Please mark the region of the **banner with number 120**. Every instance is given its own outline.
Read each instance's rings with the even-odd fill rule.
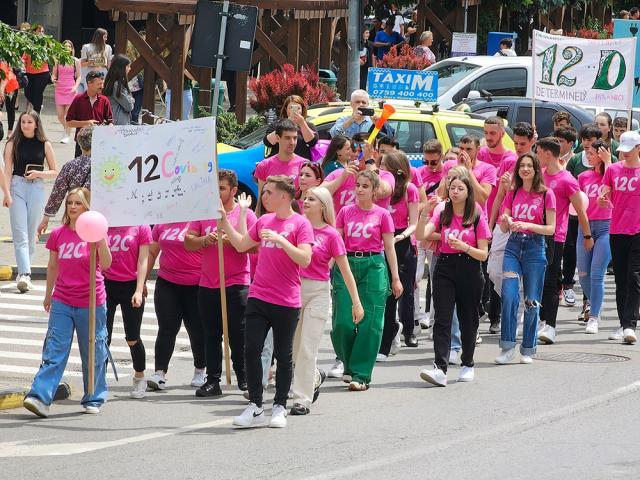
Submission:
[[[552,35],[534,30],[532,59],[533,63],[533,80],[534,94],[537,99],[587,106],[617,107],[624,110],[631,106],[633,94],[635,51],[635,39],[618,39],[598,40]]]

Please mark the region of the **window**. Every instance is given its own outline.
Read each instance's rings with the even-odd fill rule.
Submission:
[[[450,141],[452,146],[458,146],[460,139],[466,135],[470,135],[479,138],[477,139],[482,139],[484,135],[483,125],[469,125],[455,124],[451,123],[446,126]]]
[[[454,61],[447,61],[445,60],[427,68],[426,71],[436,71],[438,74],[438,95],[439,97],[449,90],[480,67],[473,64]]]
[[[538,131],[541,138],[548,135],[552,134],[554,129],[552,116],[557,112],[557,109],[536,107],[536,117],[535,121],[536,125],[536,130]],[[532,111],[531,107],[520,106],[517,111],[516,122],[525,122],[532,123]],[[572,116],[572,124],[575,125],[579,124]]]
[[[477,78],[457,93],[453,98],[454,102],[459,102],[466,98],[471,90],[481,92],[485,90],[495,96],[526,96],[527,88],[527,71],[523,68],[508,68],[506,69],[499,69],[491,71]]]
[[[388,120],[388,124],[394,131],[394,135],[399,144],[401,149],[407,154],[422,153],[423,142],[427,140],[435,137],[435,132],[432,124],[427,122],[412,121],[404,120],[392,120]]]

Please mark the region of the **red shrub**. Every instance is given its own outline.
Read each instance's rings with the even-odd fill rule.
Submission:
[[[383,68],[401,69],[414,70],[422,70],[433,64],[423,56],[415,54],[414,49],[410,46],[406,44],[403,44],[398,51],[397,47],[391,48],[389,52],[383,56],[382,60],[376,66]]]

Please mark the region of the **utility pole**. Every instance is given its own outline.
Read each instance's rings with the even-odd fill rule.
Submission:
[[[347,98],[355,90],[359,88],[360,84],[360,65],[359,60],[360,56],[361,28],[363,12],[362,5],[362,0],[350,0],[348,12],[348,50],[347,94]]]

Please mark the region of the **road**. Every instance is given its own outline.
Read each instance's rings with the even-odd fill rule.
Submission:
[[[247,404],[235,386],[225,387],[222,399],[197,399],[189,383],[193,369],[185,333],[181,332],[169,373],[169,389],[160,393],[149,392],[143,401],[128,398],[130,376],[110,381],[110,399],[97,417],[81,414],[79,377],[66,376],[75,386],[71,399],[53,404],[50,418],[41,421],[25,410],[0,411],[0,464],[6,478],[32,478],[46,473],[46,479],[66,479],[89,473],[95,478],[166,478],[187,479],[214,476],[221,478],[457,478],[494,479],[506,476],[525,479],[554,478],[635,478],[640,455],[635,447],[640,440],[640,416],[636,411],[640,399],[639,348],[605,340],[616,322],[611,277],[607,277],[604,329],[596,336],[587,336],[576,320],[578,308],[561,307],[557,345],[539,347],[540,357],[555,355],[557,361],[536,360],[533,365],[494,366],[498,336],[487,334],[488,323],[481,324],[483,342],[476,351],[476,382],[456,385],[457,366],[451,369],[448,388],[430,387],[418,377],[419,370],[434,360],[431,343],[422,334],[418,349],[404,348],[387,363],[375,366],[372,388],[366,392],[348,392],[340,381],[328,378],[309,416],[289,418],[289,426],[283,430],[263,428],[249,431],[233,430],[230,420]],[[20,296],[9,283],[0,284],[0,376],[28,383],[37,367],[46,318],[40,306],[44,282],[37,282],[38,290]],[[114,349],[121,373],[129,373],[128,354],[118,320]],[[152,353],[155,322],[151,303],[145,313],[143,332],[148,353]],[[333,356],[327,331],[320,350],[320,367],[329,369]],[[75,376],[79,365],[71,363],[67,372]],[[266,395],[265,406],[270,410],[273,392]]]

